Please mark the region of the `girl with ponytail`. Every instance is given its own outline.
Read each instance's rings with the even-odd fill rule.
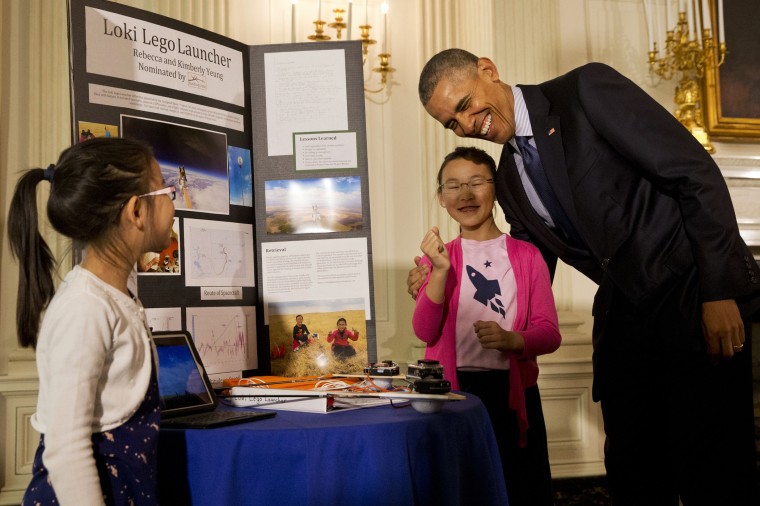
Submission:
[[[24,504],[156,504],[156,456],[159,414],[155,364],[150,333],[140,301],[128,290],[127,281],[140,254],[164,249],[169,243],[174,214],[174,187],[166,187],[151,149],[137,141],[117,138],[94,138],[66,149],[55,164],[25,172],[17,183],[8,214],[8,235],[12,252],[20,267],[16,322],[19,344],[35,348],[40,385],[37,409],[30,423],[42,434],[33,465],[33,477],[24,497]],[[56,231],[84,245],[84,259],[67,274],[56,290],[54,280],[56,261],[38,229],[37,186],[44,182],[51,184],[46,215]]]

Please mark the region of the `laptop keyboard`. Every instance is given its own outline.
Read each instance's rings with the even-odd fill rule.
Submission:
[[[167,427],[192,428],[201,428],[221,426],[263,419],[272,417],[275,413],[270,411],[252,412],[243,412],[218,410],[212,412],[189,415],[162,420],[161,425]]]

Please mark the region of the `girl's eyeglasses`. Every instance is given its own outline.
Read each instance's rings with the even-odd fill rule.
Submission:
[[[488,187],[487,185],[494,182],[494,179],[489,179],[476,177],[476,178],[471,179],[469,183],[456,181],[454,180],[445,182],[439,186],[439,190],[445,195],[457,195],[462,191],[465,186],[468,187],[471,192],[476,193],[483,191]]]

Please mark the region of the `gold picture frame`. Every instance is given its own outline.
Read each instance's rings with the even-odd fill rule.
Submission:
[[[755,0],[731,0],[723,2],[727,52],[723,65],[706,69],[704,84],[704,104],[703,111],[705,128],[710,136],[717,139],[756,141],[760,138],[760,39],[757,35],[760,31],[760,4]],[[712,33],[717,35],[718,21],[716,15],[716,0],[709,0],[712,18]]]

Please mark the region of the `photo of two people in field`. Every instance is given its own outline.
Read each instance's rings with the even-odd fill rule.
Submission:
[[[278,314],[269,313],[269,325],[271,369],[273,375],[292,377],[320,375],[330,373],[358,374],[363,372],[368,363],[365,314],[363,309],[352,309],[333,312]]]

